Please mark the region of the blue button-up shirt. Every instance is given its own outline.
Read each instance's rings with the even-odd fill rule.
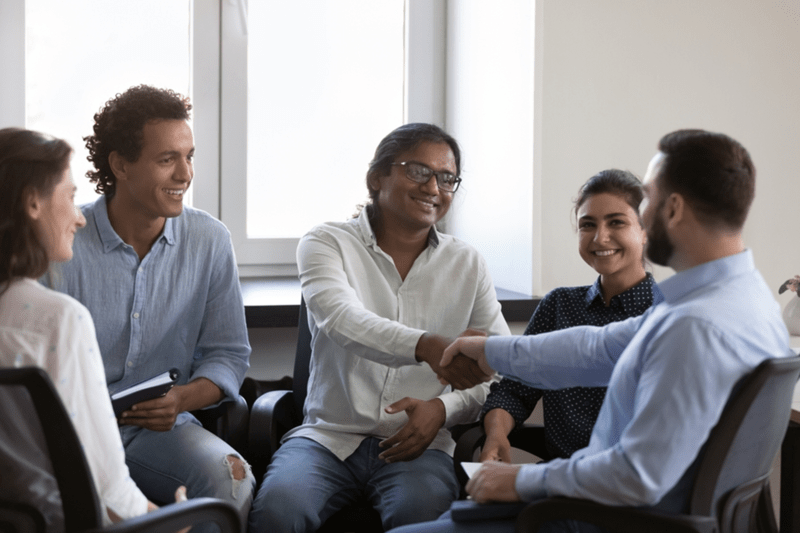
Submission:
[[[570,458],[522,467],[515,486],[523,500],[559,495],[588,499],[611,505],[657,505],[676,486],[695,458],[715,425],[735,384],[766,358],[791,356],[788,333],[781,319],[779,307],[754,264],[750,250],[681,271],[658,285],[666,300],[647,311],[644,315],[601,327],[582,326],[536,336],[489,338],[486,349],[488,361],[497,371],[541,388],[608,385],[608,391],[588,446],[575,452]]]
[[[180,216],[166,219],[165,228],[141,262],[136,251],[119,237],[109,222],[105,197],[81,207],[88,224],[75,235],[73,260],[55,267],[43,280],[46,284],[77,299],[89,309],[95,324],[110,394],[175,367],[180,371],[179,385],[204,376],[218,385],[227,397],[236,398],[249,363],[250,351],[237,269],[229,233],[222,223],[202,211],[186,207]],[[177,422],[181,423],[187,418],[184,412]]]

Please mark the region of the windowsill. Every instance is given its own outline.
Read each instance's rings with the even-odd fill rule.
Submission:
[[[299,311],[299,304],[301,297],[300,284],[298,278],[241,278],[241,284],[245,308],[246,318],[248,328],[297,327]],[[528,322],[532,314],[539,302],[540,298],[498,288],[497,292],[506,322]]]

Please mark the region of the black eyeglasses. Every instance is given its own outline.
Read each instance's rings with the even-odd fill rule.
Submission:
[[[416,162],[407,161],[405,162],[395,162],[390,165],[405,166],[405,174],[408,179],[417,183],[423,184],[428,183],[433,176],[435,176],[437,185],[440,190],[453,193],[457,190],[462,179],[448,172],[439,171],[439,172],[433,170],[424,164]]]

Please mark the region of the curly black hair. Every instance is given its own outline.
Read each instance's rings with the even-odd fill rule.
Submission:
[[[95,186],[96,192],[110,198],[114,196],[116,188],[116,178],[110,166],[109,155],[116,150],[126,161],[134,162],[138,160],[143,146],[143,127],[150,120],[167,119],[189,120],[192,107],[188,98],[169,89],[160,89],[145,85],[139,85],[131,88],[109,100],[99,112],[94,115],[93,135],[83,138],[89,151],[87,158],[95,167],[96,171],[88,171],[86,175]]]

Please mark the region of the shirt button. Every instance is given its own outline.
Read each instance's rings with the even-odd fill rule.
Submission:
[[[130,367],[134,366],[133,365],[133,364],[130,360],[128,363],[127,361],[127,366]]]
[[[135,318],[139,318],[139,313],[134,313],[133,316]]]

